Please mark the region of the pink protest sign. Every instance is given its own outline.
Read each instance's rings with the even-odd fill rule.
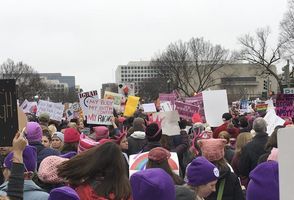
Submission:
[[[294,95],[292,94],[279,94],[276,100],[276,106],[275,104],[276,110],[276,114],[280,117],[284,118],[285,117],[293,117],[294,113],[293,100],[294,102]]]
[[[172,103],[171,104],[173,107],[175,104],[175,102],[177,98],[177,94],[175,93],[168,93],[170,94],[166,93],[159,93],[159,98],[160,102],[164,102],[168,101]]]
[[[178,112],[180,116],[181,117],[185,119],[191,119],[194,113],[198,113],[199,111],[199,107],[194,105],[178,101],[175,102],[176,108],[176,109]]]

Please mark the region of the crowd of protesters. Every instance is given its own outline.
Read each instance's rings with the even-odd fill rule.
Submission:
[[[191,121],[181,119],[178,123],[180,130],[178,134],[171,136],[162,134],[161,119],[155,119],[138,110],[132,117],[125,117],[116,115],[111,119],[112,125],[108,126],[88,124],[82,119],[65,120],[60,123],[51,120],[48,114],[44,113],[37,117],[30,115],[25,130],[17,132],[11,147],[1,147],[2,173],[0,177],[0,199],[50,200],[96,200],[123,200],[127,199],[140,200],[204,200],[240,200],[244,199],[255,200],[279,200],[278,155],[277,135],[280,129],[293,124],[289,119],[284,126],[278,126],[269,137],[267,130],[267,124],[263,118],[254,114],[246,115],[240,115],[233,113],[225,113],[221,116],[214,116],[223,120],[223,124],[218,127],[212,127],[203,122],[199,114],[195,114]],[[129,176],[129,156],[143,152],[149,152],[146,168]],[[179,163],[179,174],[175,173],[171,168],[168,161],[171,156],[171,152],[176,152]],[[85,134],[85,128],[91,131]]]

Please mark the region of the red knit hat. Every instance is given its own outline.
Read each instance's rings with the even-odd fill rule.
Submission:
[[[171,156],[171,155],[169,151],[161,147],[155,147],[157,148],[153,148],[148,154],[148,159],[154,161],[161,162],[166,159],[167,161]]]
[[[192,122],[195,123],[202,123],[202,121],[201,117],[199,113],[194,113],[192,117]]]
[[[66,128],[64,132],[64,143],[71,143],[78,142],[80,138],[80,134],[77,129],[73,128]]]

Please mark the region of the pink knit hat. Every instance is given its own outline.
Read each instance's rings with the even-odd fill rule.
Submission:
[[[95,132],[96,141],[98,141],[102,139],[105,139],[109,138],[109,131],[107,127],[103,126],[95,126],[97,127],[93,127],[93,129]]]
[[[203,140],[199,140],[198,143],[201,149],[202,153],[203,156],[210,161],[215,161],[219,160],[224,157],[224,148],[226,144],[226,140],[224,139],[207,139]]]
[[[64,180],[57,175],[57,166],[64,162],[65,161],[69,160],[68,158],[64,158],[57,156],[49,156],[42,160],[42,161],[40,164],[40,166],[38,172],[38,176],[41,181],[45,183],[48,183],[55,184],[64,182]]]
[[[99,142],[97,142],[88,137],[84,134],[83,133],[80,135],[80,139],[78,147],[78,154],[80,154],[80,153],[89,149],[95,146],[99,145]]]

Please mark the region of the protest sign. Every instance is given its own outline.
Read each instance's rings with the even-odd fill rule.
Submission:
[[[135,84],[133,83],[119,83],[118,86],[118,93],[124,96],[124,97],[133,96],[135,95]]]
[[[0,81],[0,146],[11,146],[13,138],[18,129],[18,114],[17,110],[16,89],[15,80],[11,79],[3,79],[1,80]]]
[[[261,104],[256,104],[255,107],[257,112],[265,112],[267,110],[268,104],[263,103]]]
[[[284,88],[283,91],[284,94],[294,94],[294,88]]]
[[[166,112],[162,112],[154,113],[152,115],[154,120],[155,119],[158,117],[159,119],[163,119],[161,123],[162,130],[162,134],[170,136],[177,135],[181,134],[180,133],[180,128],[178,123],[180,120],[179,114],[178,111],[170,111]]]
[[[147,113],[150,112],[148,113],[157,112],[156,108],[154,103],[149,103],[147,104],[142,104],[143,109],[145,113]]]
[[[148,152],[138,154],[130,155],[129,160],[129,176],[137,172],[145,169],[148,161]],[[177,153],[173,152],[169,152],[171,153],[171,157],[168,160],[169,165],[173,172],[179,175],[179,163]]]
[[[36,116],[40,116],[41,113],[45,113],[49,114],[51,120],[61,121],[63,116],[64,107],[65,106],[61,104],[63,103],[55,103],[47,101],[41,100],[39,100],[37,107],[37,112]]]
[[[227,95],[226,90],[212,90],[208,91],[204,91],[202,92],[203,98],[204,106],[206,121],[211,127],[216,127],[220,126],[223,122],[221,116],[225,113],[229,111],[228,106]]]
[[[174,109],[177,110],[179,114],[179,116],[185,119],[191,119],[194,113],[198,113],[199,111],[199,107],[194,105],[178,101],[176,101],[175,104],[176,108]]]
[[[241,100],[240,101],[240,113],[242,114],[250,112],[249,105],[249,104],[248,100],[243,100],[245,99]]]
[[[82,109],[85,116],[88,115],[88,103],[89,99],[99,99],[98,93],[97,90],[92,91],[87,92],[79,93],[79,99],[80,105]]]
[[[275,105],[276,110],[276,114],[281,117],[283,118],[286,117],[293,117],[294,111],[293,102],[294,98],[294,94],[280,94],[277,96],[276,103],[276,107]]]
[[[184,99],[185,103],[191,104],[197,106],[199,108],[198,112],[201,117],[202,122],[204,123],[206,122],[205,113],[204,106],[203,97],[202,93],[199,93],[194,96],[192,97],[187,97]]]
[[[173,110],[173,108],[170,102],[168,101],[164,101],[166,102],[160,102],[160,109],[161,107],[160,112],[174,111]]]
[[[273,132],[276,126],[280,125],[282,126],[284,124],[285,120],[284,120],[280,117],[276,115],[275,110],[272,109],[268,111],[264,117],[265,122],[266,120],[267,126],[267,131],[268,135],[271,135]]]
[[[107,99],[93,99],[89,98],[88,103],[88,112],[90,112],[86,115],[87,117],[87,122],[88,124],[92,124],[111,125],[112,124],[110,120],[111,120],[111,117],[113,117],[113,100]]]
[[[177,94],[175,93],[159,93],[159,98],[160,102],[166,102],[166,101],[171,103],[173,109],[174,109],[176,98],[177,100]]]
[[[26,98],[25,101],[21,104],[20,108],[22,109],[24,113],[36,113],[37,109],[37,102],[29,102]]]
[[[124,116],[128,117],[132,116],[135,112],[137,108],[139,101],[140,97],[133,96],[129,96],[125,107]]]
[[[107,91],[105,91],[104,95],[104,99],[109,99],[113,100],[113,107],[118,111],[120,111],[121,107],[122,99],[123,101],[122,97],[123,98],[122,94],[115,93]]]
[[[294,167],[294,161],[293,157],[294,151],[294,147],[293,143],[294,139],[294,127],[287,127],[278,130],[277,139],[278,137],[278,152],[279,174],[279,187],[280,199],[284,200],[292,199],[294,195],[293,185],[294,175],[293,171]]]

